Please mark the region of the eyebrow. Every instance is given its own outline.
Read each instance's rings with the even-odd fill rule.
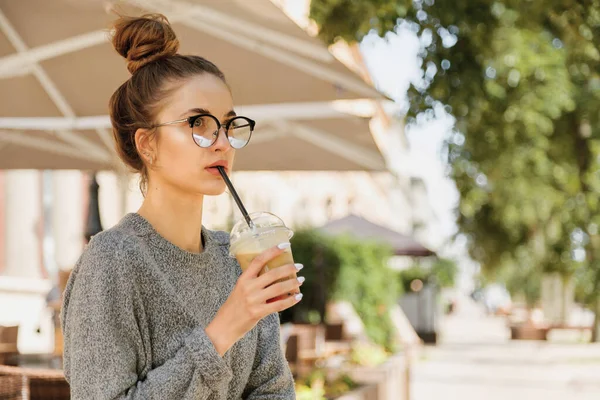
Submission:
[[[180,117],[183,117],[188,114],[195,114],[193,115],[202,114],[211,114],[207,109],[199,108],[192,108],[194,109],[189,109],[189,110],[180,115]],[[234,117],[238,114],[233,110],[228,111],[224,116],[226,118],[230,117]]]

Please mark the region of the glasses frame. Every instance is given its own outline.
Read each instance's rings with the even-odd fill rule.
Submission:
[[[191,130],[192,140],[199,148],[210,148],[218,139],[219,134],[224,126],[225,129],[224,133],[232,148],[241,149],[247,146],[252,136],[256,123],[254,120],[243,116],[235,116],[228,120],[223,125],[214,115],[207,113],[196,115],[186,118],[154,125],[153,128],[156,128],[164,126],[175,125],[187,122]],[[216,123],[218,128],[213,134],[213,139],[210,145],[205,147],[199,145],[194,138],[193,128],[196,121],[203,117],[211,117]],[[234,121],[241,119],[247,121],[250,127],[250,134],[248,139],[244,146],[237,148],[233,146],[228,134],[229,129]]]

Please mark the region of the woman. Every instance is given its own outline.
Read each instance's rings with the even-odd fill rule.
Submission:
[[[230,255],[228,233],[211,231],[202,227],[203,196],[222,194],[226,187],[215,166],[223,166],[230,174],[236,150],[247,144],[255,122],[235,115],[232,97],[221,70],[202,57],[177,55],[178,41],[166,18],[160,15],[149,15],[139,18],[121,18],[116,22],[113,45],[128,62],[131,78],[116,90],[110,101],[110,112],[116,146],[123,162],[140,173],[145,198],[138,212],[124,217],[117,226],[95,236],[85,250],[73,272],[65,292],[62,319],[65,340],[64,366],[74,399],[295,399],[293,379],[280,347],[278,313],[300,301],[301,294],[273,302],[266,301],[297,290],[303,279],[291,279],[272,285],[276,281],[296,274],[302,265],[290,265],[275,269],[259,277],[258,273],[269,260],[281,254],[290,244],[284,243],[261,254],[244,274]]]

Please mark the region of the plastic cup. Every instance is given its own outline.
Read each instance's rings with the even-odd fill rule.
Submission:
[[[256,212],[249,215],[253,223],[253,227],[249,226],[246,220],[241,220],[236,223],[233,228],[230,235],[230,252],[239,262],[242,271],[246,271],[254,258],[266,250],[275,246],[281,243],[288,242],[293,235],[293,231],[288,228],[281,219],[273,214],[266,212]],[[294,263],[292,251],[289,247],[281,254],[268,262],[260,272],[259,276],[275,268]],[[288,277],[280,280],[274,283],[285,281],[289,279],[296,279],[296,273]],[[288,297],[284,295],[270,300],[269,302],[283,299]],[[297,289],[296,291],[288,293],[289,296],[300,293]]]

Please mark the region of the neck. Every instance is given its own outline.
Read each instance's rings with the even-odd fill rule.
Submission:
[[[145,218],[161,236],[180,248],[189,252],[198,253],[203,251],[201,235],[203,195],[191,195],[169,188],[149,185],[147,193],[138,214]]]

